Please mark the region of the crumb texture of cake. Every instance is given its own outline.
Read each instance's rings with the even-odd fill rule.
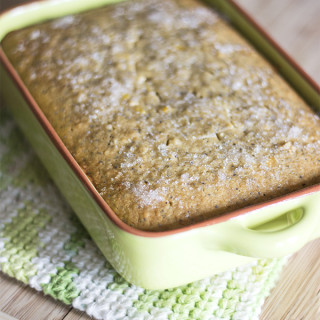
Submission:
[[[92,181],[97,190],[119,217],[128,224],[142,230],[165,230],[195,223],[226,212],[270,199],[304,187],[320,182],[320,118],[296,94],[255,50],[214,12],[204,5],[193,0],[133,0],[47,22],[10,33],[2,43],[2,47],[33,96],[71,153]]]

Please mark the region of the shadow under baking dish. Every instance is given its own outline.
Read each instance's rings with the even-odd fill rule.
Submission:
[[[267,202],[234,211],[196,224],[173,230],[158,232],[142,231],[129,226],[120,220],[101,197],[64,145],[50,124],[8,60],[0,49],[1,69],[1,93],[15,118],[52,177],[104,255],[117,271],[130,282],[149,289],[162,289],[176,286],[200,279],[251,261],[256,258],[284,256],[297,250],[309,241],[320,236],[320,185],[315,185]],[[252,19],[231,1],[216,0],[209,2],[227,15],[234,24],[271,62],[310,105],[320,109],[317,85],[304,73]],[[0,19],[1,39],[9,32],[45,20],[98,7],[119,1],[97,0],[92,1],[74,0],[50,0],[32,2],[2,13]]]

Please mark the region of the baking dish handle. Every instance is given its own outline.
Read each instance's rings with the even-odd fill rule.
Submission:
[[[290,211],[280,216],[275,219],[262,224],[256,227],[249,227],[236,219],[232,220],[228,226],[228,231],[229,237],[225,237],[223,241],[223,250],[246,256],[258,258],[273,258],[285,256],[298,250],[315,237],[316,228],[319,228],[320,222],[320,208],[313,206],[304,206]]]

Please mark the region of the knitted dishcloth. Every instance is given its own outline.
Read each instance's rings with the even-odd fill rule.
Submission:
[[[9,275],[52,297],[83,311],[97,319],[120,320],[124,319],[131,320],[199,319],[204,320],[231,319],[235,320],[258,319],[261,308],[287,259],[264,259],[212,277],[173,289],[152,291],[132,285],[122,278],[104,258],[79,222],[76,216],[62,198],[45,171],[4,108],[0,108],[0,270]]]

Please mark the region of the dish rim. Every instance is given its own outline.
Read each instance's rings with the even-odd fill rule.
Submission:
[[[58,135],[31,94],[4,52],[0,43],[0,62],[20,92],[28,106],[53,144],[89,193],[101,209],[114,224],[122,230],[133,235],[144,237],[153,238],[163,237],[181,233],[224,222],[229,220],[261,209],[265,207],[311,194],[316,192],[320,192],[320,183],[277,197],[267,201],[263,201],[256,204],[247,206],[243,208],[231,211],[193,224],[162,231],[148,231],[138,229],[127,224],[120,219],[98,192],[89,178],[71,154]],[[273,46],[276,50],[317,92],[320,92],[320,87],[298,64],[256,21],[252,16],[233,0],[227,1]],[[13,9],[38,2],[46,1],[48,0],[31,0],[4,10],[0,12],[0,17]]]

